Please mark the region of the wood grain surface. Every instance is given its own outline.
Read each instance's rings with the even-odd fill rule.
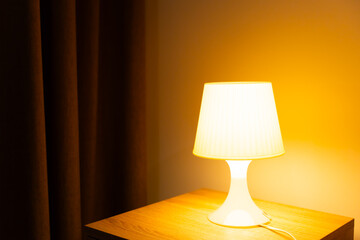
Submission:
[[[250,239],[254,240],[291,239],[287,235],[261,227],[241,228],[232,228],[220,226],[212,223],[207,219],[207,215],[219,207],[226,198],[226,193],[205,189],[201,189],[156,203],[106,219],[86,225],[84,231],[88,239],[110,240],[121,239],[143,240],[176,239],[183,240],[192,239],[215,240],[237,239],[246,240]],[[283,229],[290,232],[299,240],[315,240],[319,239],[330,240],[349,240],[353,239],[354,224],[354,219],[337,215],[285,205],[261,200],[254,200],[257,205],[271,216],[273,220],[267,225]]]

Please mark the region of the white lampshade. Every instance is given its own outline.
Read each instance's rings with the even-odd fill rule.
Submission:
[[[256,159],[268,158],[278,156],[283,154],[284,150],[272,88],[271,82],[221,82],[217,83],[205,83],[198,125],[193,153],[198,156],[208,158],[233,160]]]

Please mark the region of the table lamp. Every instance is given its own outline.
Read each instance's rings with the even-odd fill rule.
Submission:
[[[247,183],[247,170],[251,160],[264,159],[278,156],[284,154],[284,149],[278,120],[271,82],[219,82],[217,83],[205,83],[193,153],[197,156],[212,159],[226,160],[230,168],[231,180],[230,186],[227,197],[223,204],[214,212],[208,216],[209,220],[214,223],[225,226],[238,227],[247,227],[259,225],[266,223],[271,220],[265,216],[263,211],[256,206],[249,193]]]

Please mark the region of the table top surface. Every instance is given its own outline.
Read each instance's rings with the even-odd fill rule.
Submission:
[[[132,239],[202,239],[206,240],[219,239],[240,239],[244,240],[249,239],[290,239],[284,234],[260,227],[240,228],[223,227],[212,223],[207,219],[208,214],[214,211],[222,204],[226,197],[226,193],[207,189],[202,189],[181,195],[140,208],[99,221],[86,225],[84,230],[108,236],[103,239],[115,239],[119,238]],[[338,237],[354,227],[354,219],[347,217],[316,211],[260,200],[253,200],[264,211],[271,216],[272,221],[267,225],[285,230],[293,234],[298,240],[331,239],[344,239]]]

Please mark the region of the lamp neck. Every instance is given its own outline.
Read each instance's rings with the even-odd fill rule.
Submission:
[[[230,226],[236,226],[240,227],[253,226],[265,223],[270,220],[266,217],[265,217],[262,211],[256,205],[253,201],[248,190],[247,183],[247,170],[251,160],[227,160],[230,170],[231,175],[231,179],[229,191],[226,199],[219,209],[210,215],[209,216],[210,221],[214,222],[221,225]]]
[[[232,201],[238,198],[234,196],[242,196],[243,200],[247,199],[248,202],[252,202],[251,197],[248,190],[247,181],[247,173],[248,167],[251,162],[251,160],[227,160],[226,162],[228,163],[230,170],[231,176],[231,180],[227,198],[226,201]],[[237,203],[235,203],[230,204],[233,205]]]
[[[228,164],[230,169],[231,177],[232,178],[246,179],[247,177],[247,173],[248,167],[251,162],[251,160],[226,160],[226,161]]]

